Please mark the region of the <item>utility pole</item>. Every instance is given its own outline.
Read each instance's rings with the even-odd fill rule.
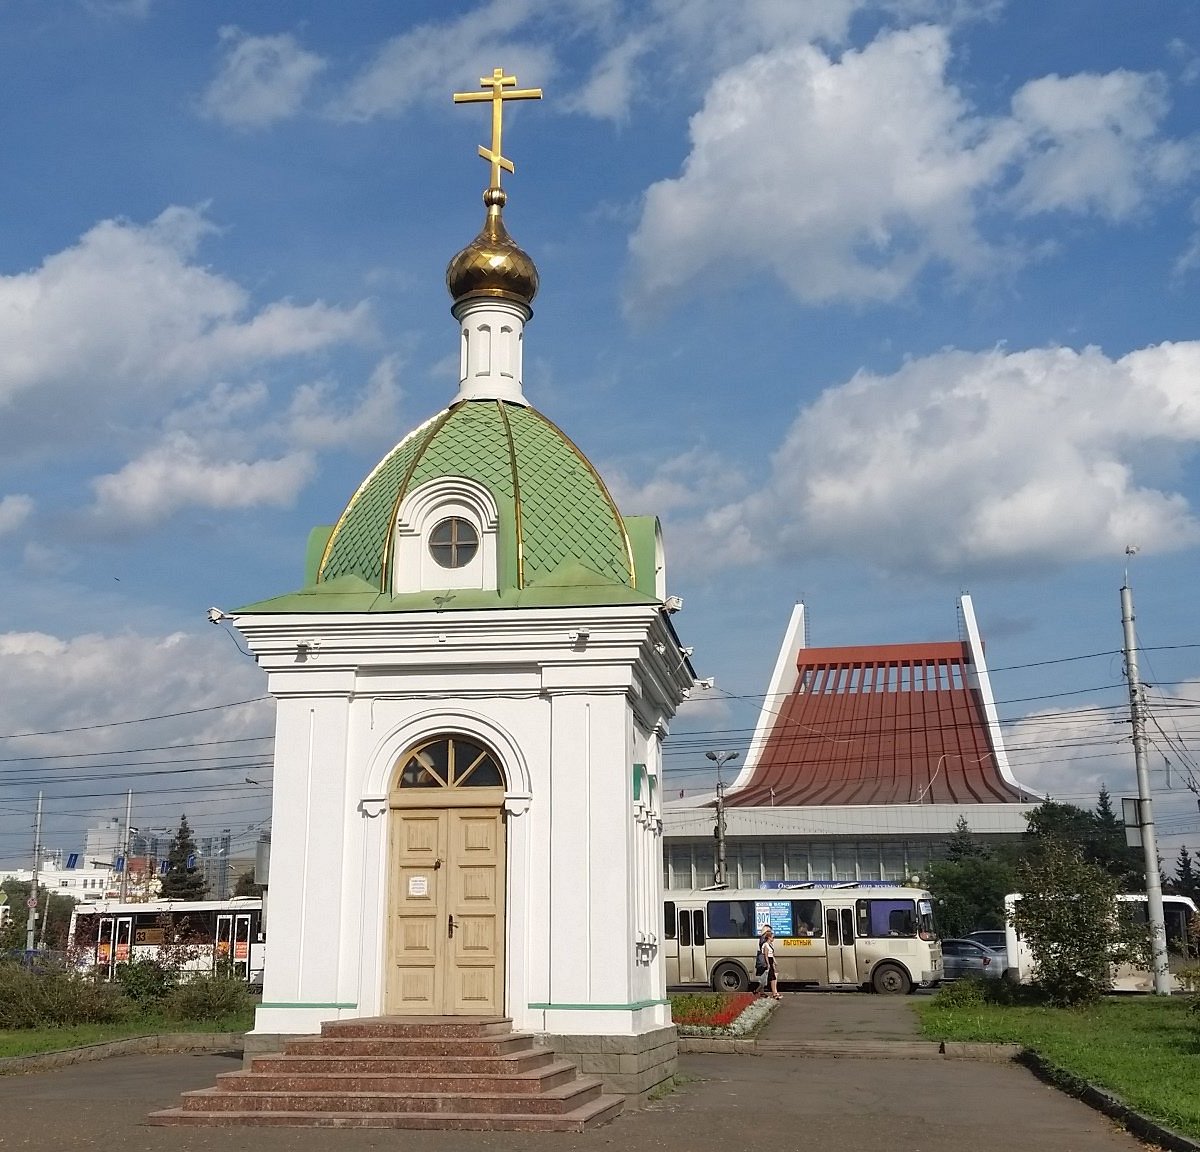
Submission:
[[[127,792],[127,805],[122,856],[123,863],[121,874],[119,892],[119,899],[122,904],[126,903],[128,893],[129,851],[131,840],[131,825],[132,789]]]
[[[1144,705],[1138,667],[1132,595],[1127,576],[1120,592],[1124,638],[1124,651],[1132,720],[1132,731],[1139,799],[1139,819],[1144,857],[1149,924],[1151,933],[1152,965],[1155,994],[1169,995],[1170,987],[1164,913],[1155,830],[1152,814],[1149,773],[1144,725]]]
[[[26,934],[26,952],[32,952],[35,946],[38,900],[38,883],[41,854],[41,836],[43,793],[39,791],[36,811],[34,851],[30,894],[27,903],[28,910]]]
[[[716,843],[716,856],[714,874],[714,884],[723,885],[727,883],[726,853],[726,831],[724,793],[724,786],[721,774],[722,766],[727,762],[738,758],[739,753],[735,751],[708,751],[705,756],[716,763],[717,769],[716,798],[716,822],[714,831]]]

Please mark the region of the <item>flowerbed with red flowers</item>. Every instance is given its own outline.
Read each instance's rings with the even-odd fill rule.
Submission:
[[[740,1035],[753,1030],[773,1005],[773,1001],[757,999],[753,993],[712,993],[677,993],[670,996],[673,1020],[684,1034],[703,1035]]]

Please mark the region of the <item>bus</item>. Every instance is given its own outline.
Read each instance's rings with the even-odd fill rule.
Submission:
[[[73,909],[68,938],[68,951],[80,965],[110,979],[118,965],[142,959],[162,959],[164,949],[173,949],[183,972],[211,972],[228,963],[232,972],[252,984],[261,984],[265,959],[265,940],[261,898],[246,897],[223,900],[182,901],[160,900],[131,903],[112,901],[77,904]]]
[[[1162,898],[1168,951],[1168,965],[1170,970],[1196,963],[1197,943],[1191,933],[1194,919],[1197,915],[1197,905],[1188,897],[1164,894]],[[1007,978],[1027,984],[1034,980],[1036,971],[1036,956],[1018,929],[1020,893],[1005,896]],[[1149,968],[1114,959],[1110,969],[1112,990],[1118,992],[1152,992],[1154,988],[1153,971]],[[1117,903],[1125,905],[1136,923],[1148,925],[1148,901],[1145,893],[1117,895]],[[1180,989],[1179,982],[1172,975],[1169,980],[1172,992]]]
[[[668,986],[706,986],[718,991],[746,991],[753,980],[760,928],[767,923],[774,928],[778,981],[828,989],[860,989],[889,994],[906,994],[918,987],[935,985],[943,979],[942,952],[933,916],[933,897],[929,892],[906,887],[859,883],[787,883],[782,887],[766,889],[707,889],[671,895],[664,905],[664,954]]]

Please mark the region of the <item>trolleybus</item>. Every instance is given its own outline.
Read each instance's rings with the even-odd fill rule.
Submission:
[[[173,949],[176,960],[184,972],[211,972],[224,965],[251,984],[261,983],[266,952],[261,899],[247,897],[216,901],[180,901],[162,900],[133,903],[110,901],[77,904],[72,912],[68,948],[84,965],[110,978],[119,964],[147,958],[162,959],[164,949]]]
[[[943,979],[942,952],[934,921],[932,894],[911,888],[847,883],[826,885],[798,884],[769,889],[713,889],[671,894],[664,907],[664,954],[668,986],[707,985],[718,991],[745,991],[753,980],[760,928],[767,923],[773,927],[778,981],[826,988],[858,988],[899,995]]]

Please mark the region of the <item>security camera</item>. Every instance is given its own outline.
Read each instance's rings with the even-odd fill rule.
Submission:
[[[673,614],[682,610],[684,606],[684,601],[682,597],[676,595],[672,595],[665,598],[663,605],[663,609],[668,613]]]

